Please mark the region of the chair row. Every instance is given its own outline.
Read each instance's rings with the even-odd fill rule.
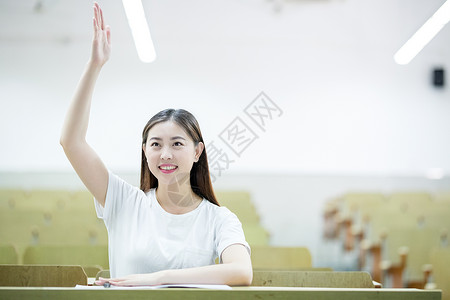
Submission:
[[[380,243],[373,244],[369,243],[362,243],[361,248],[361,252],[363,260],[361,265],[363,270],[370,271],[375,280],[379,280],[386,285],[389,280],[389,286],[396,287],[407,287],[424,288],[427,282],[427,278],[431,271],[430,265],[432,264],[434,252],[438,250],[450,250],[447,243],[446,233],[431,229],[424,229],[420,230],[408,228],[395,228],[388,233]]]
[[[395,193],[388,197],[382,194],[370,193],[349,193],[341,197],[339,197],[327,203],[324,210],[324,237],[327,239],[341,239],[346,250],[351,251],[354,247],[357,240],[368,239],[372,242],[378,241],[392,228],[402,227],[405,228],[426,228],[442,230],[446,228],[450,228],[450,202],[444,201],[433,201],[433,199],[428,193]]]
[[[28,223],[33,222],[35,226],[41,223],[48,224],[52,222],[52,217],[57,215],[72,214],[84,215],[83,220],[87,217],[91,220],[96,220],[93,198],[90,193],[84,190],[80,191],[46,190],[34,190],[25,192],[20,190],[0,190],[0,214],[11,215],[18,220],[23,219],[29,220]],[[236,214],[243,224],[260,225],[260,218],[256,209],[251,200],[250,194],[245,191],[230,191],[218,190],[216,194],[220,204],[227,207]]]
[[[62,244],[71,245],[107,245],[107,232],[102,220],[97,218],[93,209],[82,212],[69,212],[65,211],[51,212],[44,213],[39,211],[0,211],[0,242],[4,244],[9,243],[14,244],[17,248],[22,258],[26,247],[34,245]]]
[[[0,245],[0,264],[48,265],[82,265],[89,277],[92,277],[101,270],[109,268],[108,255],[108,251],[107,246],[89,246],[73,245],[69,246],[65,245],[53,246],[30,246],[26,248],[21,259],[17,249],[14,245]]]
[[[370,271],[374,279],[385,283],[387,278],[391,279],[390,284],[395,287],[410,286],[421,287],[425,284],[424,279],[423,266],[430,263],[432,249],[446,248],[448,244],[448,230],[450,226],[450,203],[447,198],[441,197],[440,201],[434,200],[428,193],[395,193],[387,197],[381,194],[369,193],[349,193],[327,205],[324,216],[325,226],[324,237],[328,239],[336,239],[341,241],[346,251],[359,251],[360,269]]]
[[[434,198],[431,194],[424,192],[413,192],[393,193],[389,195],[385,195],[380,193],[349,193],[333,199],[327,202],[324,208],[324,219],[325,223],[324,236],[328,238],[336,238],[339,233],[340,225],[348,223],[356,227],[361,227],[372,219],[379,215],[395,215],[401,218],[409,218],[415,222],[419,222],[428,216],[435,215],[440,212],[447,213],[450,206],[450,193],[437,195]],[[391,218],[386,221],[395,221],[399,218]]]
[[[101,245],[107,244],[107,233],[102,220],[98,219],[95,213],[93,198],[90,193],[85,190],[76,191],[54,190],[0,190],[0,242],[16,244],[22,258],[25,247],[32,245],[64,244]],[[217,191],[217,196],[221,204],[227,207],[237,215],[241,221],[249,244],[260,246],[269,244],[270,236],[266,229],[261,226],[259,216],[251,200],[250,194],[245,191],[222,191]]]
[[[33,226],[32,217],[22,221],[18,219],[1,218],[0,243],[10,243],[15,245],[21,257],[28,246],[61,245],[85,245],[89,246],[103,245],[107,245],[108,240],[107,233],[105,226],[96,219],[90,222],[84,219],[74,217],[74,214],[66,217],[58,216],[61,220],[57,222],[53,221],[52,225],[48,225],[42,224]],[[252,246],[264,246],[269,244],[269,236],[266,230],[258,224],[243,224],[243,229],[245,233],[247,242]]]

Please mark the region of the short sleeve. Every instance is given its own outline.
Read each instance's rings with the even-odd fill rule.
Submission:
[[[228,209],[224,207],[220,207],[221,213],[217,226],[216,231],[216,247],[219,258],[220,264],[222,261],[222,252],[229,246],[235,244],[241,244],[246,247],[246,248],[250,255],[250,245],[246,242],[244,232],[242,228],[242,225],[237,216]]]
[[[105,202],[105,206],[103,208],[101,205],[96,199],[94,200],[96,212],[98,217],[104,220],[105,224],[108,228],[111,222],[115,215],[120,211],[122,207],[124,202],[130,197],[130,194],[134,194],[139,192],[140,190],[126,182],[122,179],[108,170],[109,175],[108,185]]]

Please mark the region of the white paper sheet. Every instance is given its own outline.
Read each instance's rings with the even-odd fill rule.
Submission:
[[[111,286],[107,288],[106,288],[102,286],[91,286],[79,285],[75,286],[75,288],[80,289],[150,289],[173,288],[191,288],[210,289],[225,290],[229,290],[233,289],[230,286],[226,285],[219,285],[199,284],[167,284],[167,285],[145,286],[123,287],[115,286]]]

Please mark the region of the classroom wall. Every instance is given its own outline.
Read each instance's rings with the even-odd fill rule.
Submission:
[[[449,48],[450,26],[446,26],[412,63],[406,66],[395,65],[393,54],[428,17],[442,4],[443,0],[373,0],[281,1],[278,12],[270,2],[208,1],[144,1],[158,56],[154,63],[144,64],[138,60],[120,1],[101,2],[112,29],[113,53],[99,79],[93,102],[88,139],[109,167],[133,173],[140,156],[140,134],[147,120],[156,112],[167,107],[186,108],[198,116],[207,144],[213,142],[223,148],[234,162],[229,169],[238,172],[290,172],[330,174],[423,176],[429,168],[442,168],[447,174],[450,169],[450,141],[447,137],[450,127],[450,91],[448,87],[437,89],[431,85],[431,70],[438,65],[450,70],[450,54]],[[4,0],[0,21],[0,96],[2,107],[0,111],[1,171],[70,171],[71,167],[58,144],[62,123],[72,95],[89,54],[91,35],[91,2],[55,1],[36,13],[23,2],[20,9]],[[238,115],[259,137],[239,156],[235,155],[218,137]],[[245,109],[263,90],[281,110],[261,131],[244,113]]]
[[[234,1],[144,1],[157,53],[156,62],[145,65],[138,60],[120,1],[100,1],[112,30],[113,52],[98,81],[93,101],[88,139],[108,167],[136,184],[140,160],[140,134],[147,120],[156,112],[167,107],[186,108],[196,115],[201,125],[208,151],[212,152],[211,142],[229,157],[230,163],[214,184],[219,188],[244,188],[250,190],[275,245],[306,245],[320,255],[321,207],[326,200],[350,189],[379,190],[388,191],[402,189],[449,190],[450,154],[450,117],[450,90],[448,86],[450,26],[446,26],[408,66],[395,65],[393,54],[444,1],[440,0],[372,0]],[[78,187],[81,183],[75,176],[59,144],[62,123],[77,82],[88,58],[91,36],[91,1],[47,1],[41,11],[36,12],[30,3],[4,0],[0,2],[0,186],[51,187],[55,186]],[[238,116],[258,137],[238,155],[219,137]],[[262,91],[280,108],[262,129],[245,114],[245,110]],[[447,87],[435,88],[431,83],[431,73],[434,67],[444,67],[447,72]],[[427,179],[430,169],[443,176],[440,180]]]

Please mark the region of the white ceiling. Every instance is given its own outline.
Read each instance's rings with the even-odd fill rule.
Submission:
[[[389,42],[392,49],[399,47],[444,1],[440,0],[287,0],[208,0],[182,1],[178,0],[154,1],[143,0],[152,33],[155,37],[155,43],[162,43],[168,40],[195,40],[207,43],[216,42],[222,39],[244,43],[277,38],[298,41],[299,37],[314,35],[317,41],[325,44],[346,43],[353,44],[357,41],[366,46]],[[69,0],[0,0],[0,43],[63,43],[68,44],[85,41],[90,35],[91,1]],[[104,10],[107,22],[112,26],[116,44],[124,39],[128,42],[129,34],[126,20],[120,0],[99,1]]]

